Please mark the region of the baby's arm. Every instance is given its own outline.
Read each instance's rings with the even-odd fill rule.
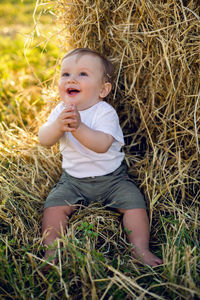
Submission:
[[[113,141],[113,137],[110,135],[100,131],[94,130],[90,128],[83,123],[81,122],[79,128],[78,126],[77,130],[72,133],[75,138],[82,144],[86,147],[95,152],[100,153],[105,153],[110,147]]]
[[[72,132],[73,136],[82,144],[86,147],[95,152],[100,153],[105,153],[109,149],[113,142],[114,138],[109,134],[107,134],[103,132],[89,128],[88,126],[81,122],[80,115],[76,108],[75,109],[76,117],[77,121],[76,126],[76,130]]]
[[[65,132],[71,132],[75,130],[77,120],[76,119],[74,111],[71,107],[67,107],[69,108],[64,109],[57,118],[56,120],[49,125],[43,125],[39,130],[38,135],[41,145],[46,146],[51,146],[57,143],[64,133]]]

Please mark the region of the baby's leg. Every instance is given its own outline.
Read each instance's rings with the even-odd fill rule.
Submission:
[[[142,208],[137,208],[139,209],[131,209],[127,210],[119,209],[117,210],[121,213],[123,213],[123,221],[124,229],[125,227],[128,231],[128,237],[129,241],[134,247],[132,252],[133,256],[137,258],[142,261],[142,262],[151,266],[156,266],[160,264],[162,264],[162,260],[153,254],[149,249],[149,241],[150,235],[149,222],[146,210]]]
[[[49,207],[44,210],[44,213],[42,223],[42,228],[43,242],[46,247],[53,245],[54,241],[59,237],[61,233],[66,231],[66,229],[68,218],[71,214],[76,208],[77,207],[71,206],[56,206],[54,207]],[[49,247],[50,248],[46,250],[44,258],[47,259],[51,257],[55,257],[56,252],[53,248]],[[52,262],[54,263],[56,260],[55,258]]]

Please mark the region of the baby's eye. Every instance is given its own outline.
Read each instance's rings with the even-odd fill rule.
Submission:
[[[87,76],[87,73],[86,72],[82,72],[81,71],[80,76]]]
[[[61,75],[64,77],[70,76],[69,75],[69,73],[66,72]]]

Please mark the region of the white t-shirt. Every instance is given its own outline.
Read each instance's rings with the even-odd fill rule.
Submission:
[[[80,178],[105,175],[110,173],[117,169],[121,164],[121,163],[124,158],[124,154],[121,150],[121,148],[124,144],[123,134],[120,126],[118,116],[113,107],[104,101],[101,101],[86,110],[80,111],[81,121],[90,128],[112,135],[114,137],[114,141],[106,153],[97,153],[89,149],[83,145],[69,132],[65,132],[60,141],[60,149],[62,156],[62,167],[66,172],[72,176]],[[48,125],[57,119],[58,116],[64,108],[63,102],[60,102],[51,113],[45,125]]]

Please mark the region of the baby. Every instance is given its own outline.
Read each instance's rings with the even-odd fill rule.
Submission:
[[[139,190],[127,175],[124,161],[124,153],[120,150],[124,143],[123,135],[117,114],[113,107],[103,100],[110,92],[112,87],[113,67],[111,63],[99,53],[87,48],[78,48],[66,54],[62,59],[59,83],[59,92],[61,101],[51,113],[47,122],[39,129],[39,142],[45,146],[51,146],[59,142],[62,156],[62,164],[63,172],[59,181],[49,194],[45,202],[42,228],[44,243],[47,247],[45,254],[45,259],[49,258],[53,253],[50,247],[63,230],[66,230],[68,217],[77,209],[77,205],[81,202],[85,204],[96,201],[116,210],[123,215],[123,226],[127,229],[129,242],[133,245],[132,255],[143,263],[152,266],[156,266],[162,263],[161,259],[155,256],[149,249],[149,239],[150,235],[149,224],[144,198]]]

